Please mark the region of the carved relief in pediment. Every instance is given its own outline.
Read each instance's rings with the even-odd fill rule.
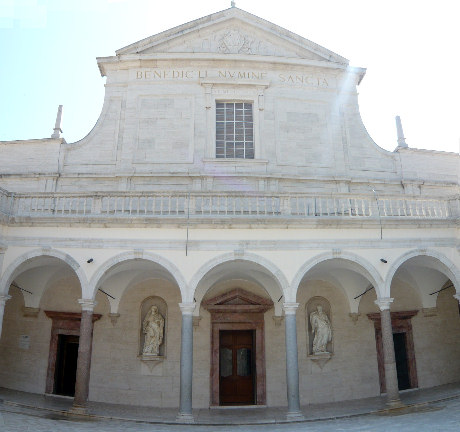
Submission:
[[[251,45],[255,41],[248,36],[242,33],[237,30],[230,30],[221,37],[218,41],[218,52],[226,54],[253,54]]]
[[[279,39],[274,39],[268,35],[264,35],[258,32],[248,32],[235,26],[230,28],[204,31],[199,34],[193,34],[180,38],[153,46],[142,51],[146,54],[154,52],[172,52],[181,53],[188,52],[197,53],[202,52],[208,53],[231,54],[256,55],[266,55],[288,57],[300,57],[305,58],[320,59],[320,57],[304,49],[300,49]]]

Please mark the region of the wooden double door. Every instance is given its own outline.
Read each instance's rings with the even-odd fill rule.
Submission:
[[[219,399],[221,405],[248,405],[255,404],[255,355],[254,330],[220,330],[219,335]]]

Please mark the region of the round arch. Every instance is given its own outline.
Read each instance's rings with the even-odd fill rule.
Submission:
[[[157,264],[169,273],[177,284],[181,294],[182,301],[187,298],[187,285],[183,276],[177,267],[171,262],[162,256],[152,253],[146,253],[144,252],[140,253],[136,251],[131,251],[122,253],[111,258],[101,265],[93,275],[89,283],[89,291],[91,294],[91,298],[94,299],[97,292],[97,288],[103,277],[105,275],[114,267],[119,264],[133,260],[139,260],[148,261]]]
[[[68,254],[55,249],[37,249],[28,252],[16,258],[7,268],[0,281],[0,295],[8,293],[8,290],[15,277],[17,276],[17,272],[23,264],[36,258],[43,257],[49,257],[59,259],[72,268],[78,277],[80,283],[82,294],[83,295],[88,284],[86,276],[83,270],[76,260]]]
[[[435,269],[449,278],[452,282],[456,290],[456,294],[460,294],[460,270],[443,254],[435,250],[416,249],[416,250],[409,251],[399,257],[392,265],[387,275],[384,286],[386,297],[390,297],[391,285],[394,277],[399,268],[410,259],[418,257],[424,257],[433,258],[436,265]]]
[[[319,264],[327,261],[340,260],[348,262],[352,264],[356,267],[354,270],[368,280],[374,287],[378,297],[382,296],[380,291],[383,285],[383,279],[382,277],[373,265],[363,258],[355,254],[342,252],[338,255],[332,252],[327,252],[314,257],[302,265],[294,277],[290,286],[292,301],[295,301],[300,283],[307,273]]]
[[[270,261],[258,255],[249,253],[244,253],[237,255],[230,253],[218,256],[205,263],[195,274],[189,283],[191,299],[195,297],[196,292],[199,285],[207,275],[219,266],[227,263],[240,262],[254,264],[263,270],[265,273],[266,278],[271,278],[275,283],[281,294],[285,297],[285,301],[288,301],[287,296],[289,285],[288,280],[280,269]],[[199,310],[199,303],[198,306],[195,311]],[[208,286],[205,291],[210,288]]]

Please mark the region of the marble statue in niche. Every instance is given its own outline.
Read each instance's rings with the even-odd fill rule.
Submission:
[[[312,350],[313,354],[328,353],[327,348],[327,344],[332,341],[332,333],[331,324],[329,319],[327,315],[323,310],[321,305],[316,305],[316,311],[313,311],[310,315],[310,321],[312,332],[314,336]]]
[[[163,342],[164,330],[164,325],[165,321],[163,316],[159,312],[157,306],[152,306],[143,321],[142,330],[145,336],[144,340],[144,344],[142,352],[143,355],[151,355],[158,356],[160,353],[160,346]]]
[[[307,355],[311,360],[316,361],[320,358],[326,358],[330,359],[333,354],[333,347],[332,312],[330,303],[326,298],[319,296],[314,296],[307,301],[305,309],[305,315],[307,335]]]

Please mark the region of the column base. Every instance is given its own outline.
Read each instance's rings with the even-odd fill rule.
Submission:
[[[293,412],[288,412],[286,415],[286,419],[289,421],[302,421],[306,419],[300,411],[295,411]]]
[[[70,408],[68,412],[71,414],[78,415],[84,415],[88,414],[87,407],[83,406],[75,406],[75,405]]]
[[[192,414],[183,413],[179,413],[176,418],[176,422],[179,423],[184,423],[191,424],[196,423]]]

